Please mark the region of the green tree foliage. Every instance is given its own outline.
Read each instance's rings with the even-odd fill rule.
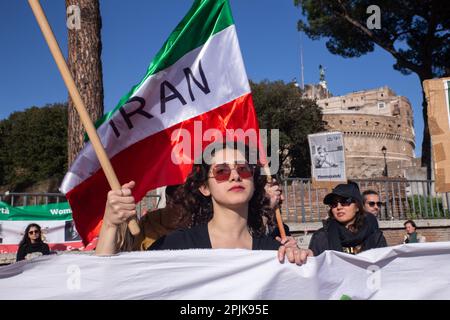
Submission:
[[[5,135],[3,121],[0,121],[0,186],[4,184],[5,178],[5,172],[4,168],[6,164],[6,155],[4,151],[4,137]]]
[[[310,177],[310,173],[311,167],[307,135],[324,130],[321,111],[315,102],[309,99],[302,98],[302,94],[300,90],[292,84],[286,84],[282,81],[271,82],[265,81],[258,83],[251,83],[254,102],[261,129],[280,129],[280,165],[282,165],[282,175],[293,177]]]
[[[0,121],[0,184],[9,186],[10,190],[19,191],[39,181],[51,178],[62,179],[67,169],[67,105],[63,104],[52,104],[42,108],[32,107],[22,112],[15,112],[7,119]]]
[[[401,1],[381,0],[294,0],[294,4],[301,7],[307,21],[299,21],[298,29],[305,32],[312,39],[319,39],[323,37],[327,39],[326,46],[331,53],[347,57],[358,57],[373,51],[376,45],[390,53],[396,61],[393,67],[404,74],[417,73],[422,86],[424,80],[436,77],[450,76],[450,12],[447,1],[437,0],[405,0]],[[431,175],[431,152],[430,137],[427,119],[427,103],[423,93],[423,108],[424,130],[422,146],[422,166],[427,166],[429,178]],[[375,11],[367,10],[372,5],[377,5],[380,9],[380,29],[369,28]]]

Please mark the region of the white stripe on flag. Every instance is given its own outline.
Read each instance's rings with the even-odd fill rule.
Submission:
[[[120,135],[118,139],[112,126],[106,121],[97,131],[110,158],[139,141],[183,121],[190,119],[207,112],[250,92],[250,88],[244,66],[234,24],[210,38],[203,46],[188,53],[170,67],[148,78],[134,96],[145,98],[146,106],[143,110],[155,118],[149,119],[138,114],[132,117],[133,129],[129,129],[127,124],[120,112],[116,112],[112,119]],[[96,172],[101,167],[90,143],[88,143],[66,175],[61,187],[61,192],[66,193]],[[160,87],[165,80],[173,84],[183,97],[187,104],[183,106],[177,98],[166,103],[166,112],[161,115],[160,92]],[[200,59],[210,90],[210,94],[204,94],[191,79],[192,91],[196,100],[192,102],[183,69],[189,67],[192,71],[195,78],[202,84],[198,69]],[[124,111],[129,113],[137,109],[138,103],[134,102],[124,106]],[[172,91],[168,90],[166,96],[172,95]]]

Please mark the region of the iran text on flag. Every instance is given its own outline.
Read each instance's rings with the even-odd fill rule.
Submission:
[[[144,78],[125,95],[114,110],[103,117],[98,133],[121,184],[134,180],[136,184],[132,194],[138,202],[149,191],[161,186],[183,183],[192,168],[192,161],[196,155],[186,153],[177,155],[185,161],[173,161],[174,149],[186,138],[186,134],[173,134],[179,132],[190,133],[192,150],[199,142],[203,149],[206,145],[201,136],[207,129],[214,128],[224,132],[229,129],[258,130],[258,124],[228,0],[197,0],[184,18],[171,34],[149,66]],[[78,232],[86,243],[91,241],[98,235],[103,217],[107,193],[110,188],[91,145],[87,143],[63,180],[61,191],[65,193],[70,203]]]

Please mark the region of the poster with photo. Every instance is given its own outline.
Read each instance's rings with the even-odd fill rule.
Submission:
[[[76,229],[75,224],[73,220],[67,220],[69,221],[65,221],[65,234],[64,241],[67,242],[77,241],[81,241],[81,238],[78,233]]]
[[[346,181],[345,161],[344,144],[342,132],[323,132],[325,133],[320,133],[308,135],[312,168],[312,177],[316,182],[335,181]]]

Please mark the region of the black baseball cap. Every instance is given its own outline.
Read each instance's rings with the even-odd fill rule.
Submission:
[[[359,188],[357,184],[353,182],[350,183],[337,185],[332,191],[332,192],[326,195],[324,199],[323,203],[329,205],[335,197],[341,197],[346,198],[350,197],[361,204],[362,204],[362,197]]]

